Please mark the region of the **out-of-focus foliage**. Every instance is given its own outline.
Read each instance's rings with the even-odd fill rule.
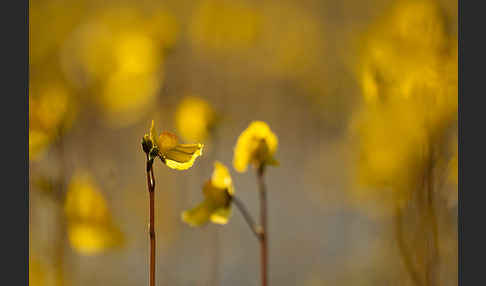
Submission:
[[[86,174],[76,174],[71,180],[66,197],[64,209],[67,218],[69,242],[74,249],[81,254],[88,255],[96,254],[111,248],[121,246],[123,242],[123,236],[112,220],[111,214],[106,202],[98,188],[91,177]]]
[[[244,172],[247,170],[248,164],[252,164],[258,168],[261,164],[277,165],[278,163],[274,157],[278,144],[278,138],[270,129],[266,123],[262,121],[254,121],[239,135],[234,151],[233,167],[239,172]]]
[[[206,140],[216,122],[216,114],[212,107],[204,100],[199,97],[193,96],[188,96],[183,98],[176,109],[175,120],[177,129],[182,138],[186,141],[201,142]]]
[[[217,161],[214,164],[214,170],[210,180],[205,183],[203,187],[204,201],[194,208],[182,213],[182,220],[192,226],[200,226],[205,224],[210,221],[216,224],[226,224],[230,218],[231,212],[231,198],[234,194],[234,188],[229,171],[226,166]]]
[[[375,200],[385,199],[390,207],[402,203],[410,196],[409,192],[418,188],[421,176],[425,172],[426,164],[431,156],[439,163],[443,164],[448,159],[441,159],[442,151],[449,140],[447,139],[457,120],[457,36],[450,33],[447,28],[445,15],[438,4],[433,1],[412,1],[399,1],[382,19],[374,24],[364,39],[363,57],[358,67],[364,99],[363,111],[356,117],[353,127],[358,137],[353,138],[358,145],[359,161],[357,166],[359,182],[363,185],[372,188],[366,190],[355,188],[362,198],[374,193],[371,197]]]

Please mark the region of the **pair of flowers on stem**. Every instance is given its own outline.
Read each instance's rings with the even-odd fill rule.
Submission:
[[[260,224],[257,225],[243,203],[235,195],[235,190],[230,173],[227,167],[217,160],[214,165],[214,170],[211,177],[203,186],[204,201],[193,208],[182,213],[182,220],[191,226],[201,226],[209,222],[220,224],[227,224],[231,214],[231,207],[233,203],[239,209],[250,228],[260,242],[261,256],[261,264],[262,286],[268,285],[268,248],[266,188],[264,182],[265,166],[278,164],[274,157],[278,144],[278,139],[265,122],[259,121],[254,121],[239,136],[234,152],[233,166],[240,173],[246,172],[250,164],[256,169],[260,202]],[[142,148],[147,157],[146,173],[149,193],[150,217],[149,231],[150,245],[150,269],[149,276],[150,286],[155,286],[155,242],[154,219],[154,203],[155,181],[153,173],[153,162],[158,158],[170,168],[178,170],[185,170],[192,167],[197,157],[202,155],[203,144],[179,144],[177,136],[168,132],[162,132],[158,137],[153,120],[149,134],[145,134],[142,140]]]

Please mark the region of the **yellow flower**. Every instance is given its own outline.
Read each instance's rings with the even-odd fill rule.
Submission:
[[[206,139],[215,122],[216,114],[209,104],[201,98],[193,96],[186,96],[178,106],[175,116],[176,126],[183,139],[189,141],[202,141]]]
[[[228,221],[231,214],[231,205],[232,197],[234,194],[234,189],[231,177],[227,168],[220,162],[216,161],[214,165],[214,170],[211,179],[207,181],[203,187],[203,193],[205,198],[203,202],[194,208],[182,213],[182,220],[192,226],[200,226],[205,224],[210,221],[216,224],[226,224]]]
[[[36,286],[41,286],[46,285],[46,272],[43,264],[38,260],[36,256],[32,255],[32,252],[29,256],[29,285]]]
[[[70,244],[77,252],[87,255],[92,255],[103,251],[106,249],[122,245],[123,239],[122,234],[118,228],[114,226],[107,204],[97,187],[88,176],[77,175],[71,180],[66,197],[64,208],[68,223],[68,235]]]
[[[263,164],[274,165],[278,165],[278,163],[273,156],[277,149],[278,143],[277,136],[273,133],[265,122],[259,121],[254,121],[239,136],[234,152],[233,166],[239,172],[246,172],[248,164],[252,163],[256,166]]]
[[[156,156],[157,156],[170,168],[178,170],[185,170],[191,168],[197,157],[202,156],[202,150],[204,145],[199,143],[195,144],[179,144],[177,136],[167,131],[162,132],[158,138],[153,119],[150,130],[150,133],[145,135],[143,141],[143,147],[145,152],[149,151],[151,155],[154,151]],[[145,150],[147,142],[149,146],[147,151]]]

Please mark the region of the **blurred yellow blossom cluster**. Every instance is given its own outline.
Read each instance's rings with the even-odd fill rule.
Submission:
[[[77,112],[77,101],[75,97],[75,93],[63,77],[58,56],[60,50],[65,40],[69,35],[70,31],[77,25],[84,12],[84,5],[80,1],[69,5],[63,5],[63,1],[55,0],[45,0],[43,1],[30,1],[29,16],[30,27],[29,39],[30,43],[29,56],[29,160],[36,160],[40,158],[47,146],[71,126]]]
[[[147,15],[134,7],[122,6],[115,8],[103,9],[94,12],[90,20],[76,28],[64,48],[62,56],[63,67],[68,77],[77,87],[91,91],[93,101],[99,105],[109,122],[121,126],[132,123],[142,115],[155,101],[164,77],[163,63],[165,54],[176,42],[178,33],[178,27],[174,18],[164,10],[156,10]]]
[[[439,162],[447,160],[436,156],[450,156],[446,153],[439,153],[445,148],[457,120],[457,36],[450,33],[447,29],[445,14],[435,1],[411,1],[399,1],[382,19],[374,24],[364,38],[361,61],[358,70],[364,98],[364,109],[355,119],[353,127],[357,136],[359,159],[357,166],[359,181],[362,185],[379,189],[373,198],[391,200],[392,204],[404,202],[409,192],[417,188],[427,160],[432,157]],[[362,195],[368,195],[373,191],[367,190]],[[385,193],[379,190],[389,190]]]
[[[123,242],[123,236],[112,220],[110,211],[103,196],[91,177],[86,174],[76,174],[72,179],[68,188],[65,201],[64,209],[67,219],[69,242],[74,249],[81,254],[90,255],[96,254],[110,248],[120,246]]]

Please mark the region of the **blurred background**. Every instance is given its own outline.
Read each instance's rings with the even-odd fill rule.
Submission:
[[[204,142],[204,153],[190,170],[180,172],[155,164],[156,189],[157,285],[260,285],[259,245],[237,209],[226,226],[211,224],[194,229],[181,222],[180,213],[202,200],[201,186],[210,177],[215,159],[230,167],[237,196],[246,204],[254,217],[258,217],[258,194],[254,171],[240,174],[232,168],[233,150],[238,136],[253,120],[264,120],[277,135],[279,167],[269,167],[266,176],[269,205],[270,285],[457,285],[457,1],[437,0],[252,1],[248,0],[156,1],[93,1],[30,0],[29,164],[30,180],[29,285],[148,285],[148,196],[141,140],[153,118],[160,129],[176,133],[184,143]]]

